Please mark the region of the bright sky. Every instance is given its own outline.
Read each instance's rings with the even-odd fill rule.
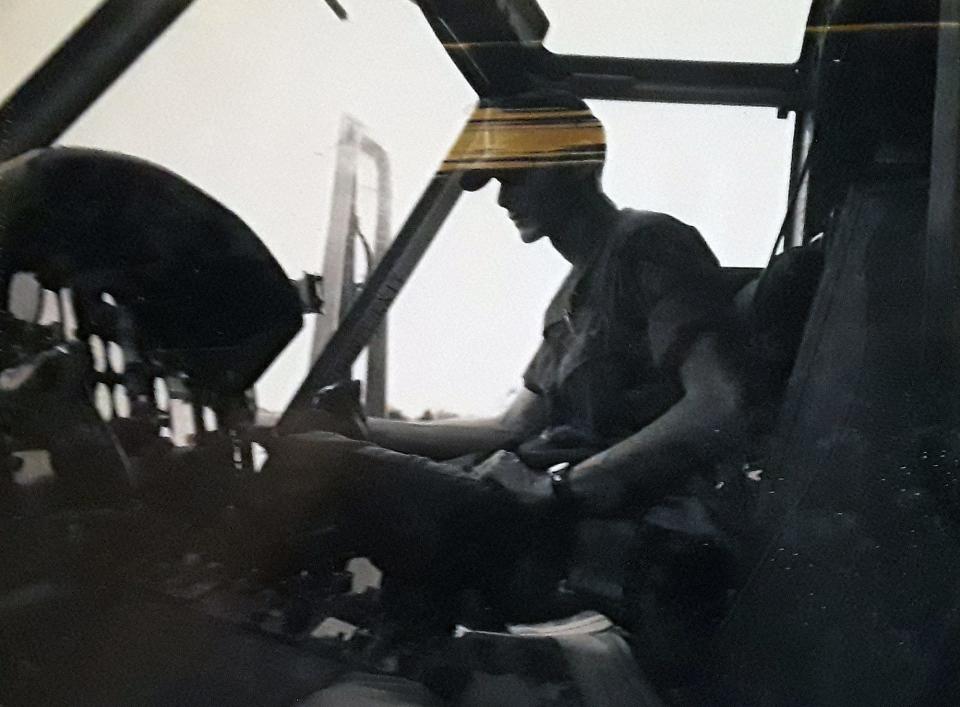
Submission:
[[[350,19],[341,23],[321,0],[198,0],[64,136],[61,143],[118,150],[150,159],[173,169],[236,211],[265,241],[291,277],[320,271],[340,120],[345,113],[358,118],[388,151],[394,176],[393,230],[399,227],[470,112],[475,97],[436,41],[415,5],[407,0],[342,0]],[[495,186],[463,197],[390,314],[388,398],[391,405],[414,415],[429,407],[471,415],[494,414],[507,403],[538,340],[542,313],[567,266],[545,243],[523,245],[495,202]],[[784,208],[792,125],[769,109],[594,103],[595,111],[607,127],[609,157],[604,186],[620,205],[669,212],[699,228],[725,264],[761,265],[778,229]],[[539,0],[552,24],[546,43],[553,51],[735,61],[791,61],[797,54],[809,0],[651,0],[629,4],[617,1]],[[8,94],[70,29],[98,4],[97,0],[5,0],[0,7],[0,95]],[[311,320],[257,386],[262,406],[280,410],[306,372]]]

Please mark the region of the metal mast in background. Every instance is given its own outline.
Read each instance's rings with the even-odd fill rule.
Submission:
[[[385,150],[366,134],[361,123],[349,116],[344,116],[339,139],[331,209],[326,241],[322,280],[324,297],[322,314],[317,319],[312,347],[311,364],[316,361],[355,299],[357,287],[354,281],[354,263],[359,232],[357,214],[357,175],[360,156],[365,155],[373,161],[377,171],[377,211],[373,249],[368,249],[367,272],[371,274],[389,245],[390,237],[391,186],[389,162]],[[368,344],[365,404],[367,415],[382,416],[386,414],[386,323],[385,319],[379,326]]]

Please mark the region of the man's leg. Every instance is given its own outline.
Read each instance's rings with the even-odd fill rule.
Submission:
[[[271,445],[269,461],[255,484],[255,503],[296,528],[336,525],[339,549],[368,556],[392,578],[459,588],[491,589],[512,565],[525,535],[523,514],[508,494],[495,485],[475,479],[464,467],[397,452],[328,433],[305,433],[282,437]]]

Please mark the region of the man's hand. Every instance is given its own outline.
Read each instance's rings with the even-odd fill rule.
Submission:
[[[369,436],[366,418],[360,399],[360,381],[343,380],[324,387],[315,394],[308,408],[296,412],[289,423],[285,427],[286,434],[319,431],[329,432],[358,440],[367,440]]]
[[[537,437],[527,440],[517,448],[517,454],[524,463],[536,469],[546,469],[561,463],[578,463],[590,457],[602,449],[602,445],[595,439],[583,431],[568,425],[546,428]]]
[[[531,469],[512,452],[499,451],[476,467],[475,471],[481,478],[489,479],[505,489],[522,505],[531,509],[544,507],[555,501],[551,478],[548,473]]]

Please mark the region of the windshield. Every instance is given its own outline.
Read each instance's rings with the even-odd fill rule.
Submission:
[[[296,12],[273,14],[252,7],[239,10],[215,3],[197,4],[60,139],[61,143],[117,150],[145,157],[184,174],[242,216],[264,239],[292,279],[321,270],[341,114],[358,118],[389,153],[394,176],[393,223],[400,224],[446,152],[476,99],[428,32],[417,8],[396,2],[374,12],[360,6],[344,24],[317,2]],[[510,224],[484,194],[460,204],[445,232],[457,239],[442,257],[431,252],[395,309],[394,354],[389,360],[390,405],[414,415],[436,407],[466,415],[493,414],[518,387],[517,372],[538,342],[536,321],[567,267],[544,247],[534,255],[518,246]],[[608,130],[611,155],[604,179],[608,192],[619,204],[671,213],[699,227],[724,265],[763,266],[782,219],[789,171],[792,117],[777,121],[774,110],[605,103],[596,107]],[[262,405],[280,411],[291,397],[306,366],[310,343],[308,326],[257,386]],[[517,341],[467,377],[475,384],[465,389],[455,384],[483,340]],[[68,17],[40,21],[24,10],[21,27],[36,33],[69,26]],[[578,26],[573,6],[557,7],[551,37],[565,26]],[[525,310],[500,322],[486,313],[508,309],[522,286]],[[437,313],[434,293],[449,290],[463,293],[446,314]],[[9,78],[27,72],[29,52],[17,52],[18,63],[3,64]],[[462,319],[474,322],[470,338],[447,335]],[[798,23],[784,16],[775,25],[795,39]],[[653,12],[648,17],[685,17],[685,13]],[[716,159],[703,163],[704,149],[716,150]],[[374,186],[372,175],[360,188],[367,196]],[[499,267],[491,274],[486,258],[493,256]],[[370,219],[376,206],[368,206],[361,216]],[[248,164],[256,177],[234,167]],[[188,74],[190,81],[170,80]]]

